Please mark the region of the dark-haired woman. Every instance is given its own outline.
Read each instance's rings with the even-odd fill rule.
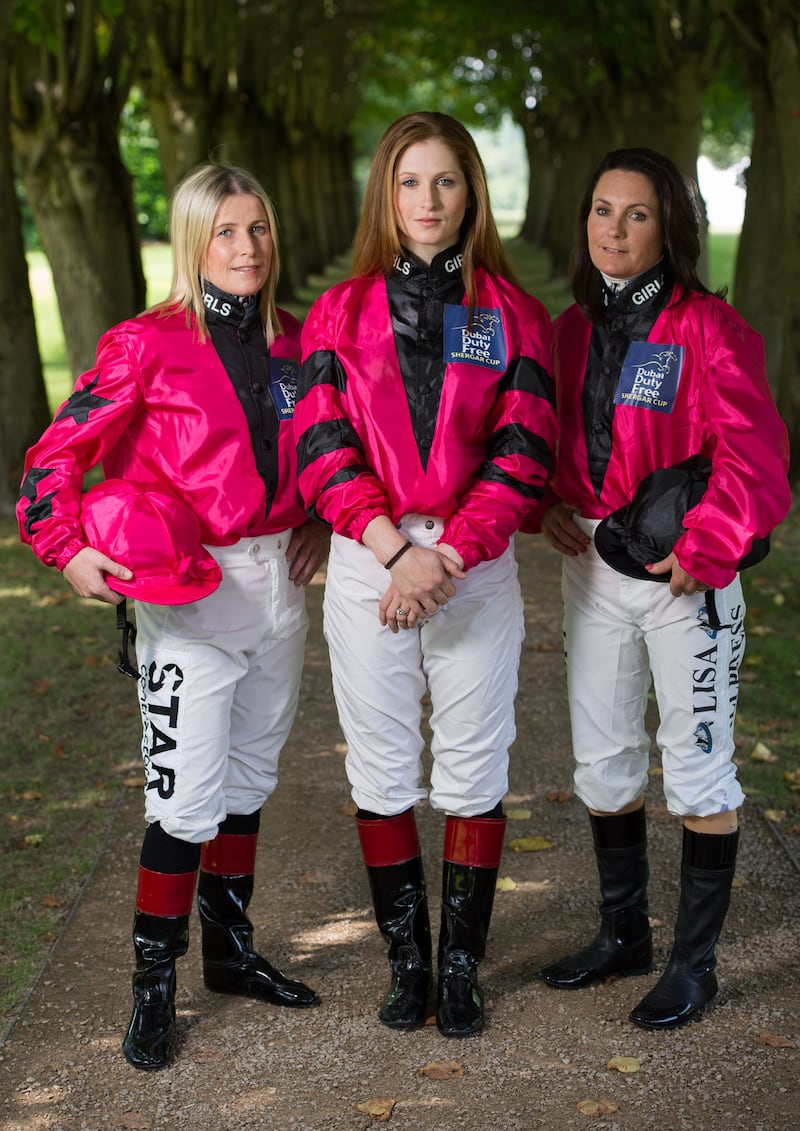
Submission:
[[[556,434],[549,365],[550,321],[542,305],[516,285],[491,216],[484,168],[470,133],[446,114],[419,112],[397,120],[384,134],[373,161],[355,246],[355,277],[321,296],[306,319],[297,416],[301,492],[309,508],[334,528],[324,607],[335,697],[348,748],[346,765],[378,924],[388,944],[393,980],[379,1019],[399,1030],[425,1021],[432,962],[429,918],[413,806],[424,798],[446,814],[436,1020],[442,1035],[464,1038],[484,1027],[484,1008],[476,971],[485,949],[505,825],[503,810],[523,621],[512,538],[541,498]],[[421,698],[430,690],[433,764],[429,792],[422,782]]]
[[[649,740],[643,720],[652,678],[660,714],[658,734],[667,807],[684,822],[681,893],[671,957],[659,980],[629,1015],[635,1024],[652,1029],[674,1028],[698,1014],[717,994],[715,947],[728,908],[739,834],[737,813],[744,797],[735,773],[733,732],[745,609],[737,567],[785,516],[789,506],[787,437],[767,385],[761,339],[725,302],[702,284],[695,273],[700,247],[696,189],[666,157],[645,148],[609,152],[593,175],[580,207],[573,284],[574,303],[555,323],[554,365],[562,432],[552,494],[541,529],[562,555],[568,685],[575,761],[574,789],[589,811],[601,887],[601,929],[589,946],[543,969],[540,976],[555,988],[579,988],[612,974],[646,974],[652,967],[644,795],[648,780]],[[654,556],[641,555],[645,526],[659,523],[657,491],[642,502],[640,485],[653,486],[652,472],[699,463],[711,468],[699,502],[682,515],[675,543]],[[608,516],[627,515],[626,539],[640,557],[630,568],[598,553],[594,532]]]

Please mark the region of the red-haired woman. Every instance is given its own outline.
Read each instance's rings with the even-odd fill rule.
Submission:
[[[505,825],[503,809],[524,620],[512,540],[543,494],[556,436],[549,358],[551,321],[540,303],[517,286],[492,219],[484,169],[473,140],[461,124],[444,114],[421,112],[402,117],[386,130],[373,160],[355,245],[354,277],[318,298],[306,322],[296,418],[301,492],[310,511],[334,530],[324,607],[335,697],[348,748],[346,764],[378,924],[387,942],[393,979],[379,1018],[390,1027],[405,1028],[424,1023],[431,977],[431,939],[414,805],[424,798],[446,815],[436,1021],[443,1035],[463,1038],[484,1025],[483,999],[476,972],[485,948]],[[430,692],[433,764],[429,791],[422,782],[421,698]]]

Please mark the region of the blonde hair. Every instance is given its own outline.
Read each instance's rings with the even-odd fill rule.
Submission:
[[[208,163],[195,168],[182,179],[173,194],[170,210],[170,233],[172,245],[173,269],[171,288],[168,297],[155,308],[167,314],[181,309],[194,316],[199,336],[204,341],[208,334],[200,281],[219,208],[227,197],[237,195],[251,195],[259,199],[267,215],[272,241],[272,252],[267,278],[261,291],[260,304],[262,320],[269,344],[282,330],[275,304],[275,294],[280,265],[276,214],[270,198],[254,177],[241,168]]]
[[[514,270],[503,248],[491,210],[485,168],[472,136],[461,123],[448,115],[439,112],[419,111],[401,117],[387,129],[380,141],[371,166],[354,244],[353,266],[356,276],[391,272],[395,257],[402,254],[394,201],[396,169],[402,154],[412,145],[434,139],[440,140],[451,149],[467,182],[469,193],[469,202],[461,230],[463,259],[462,271],[468,303],[473,307],[476,303],[474,272],[478,266],[518,284]]]

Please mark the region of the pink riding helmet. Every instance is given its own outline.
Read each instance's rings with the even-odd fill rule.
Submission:
[[[134,575],[131,580],[123,581],[107,575],[106,582],[116,592],[143,602],[161,605],[183,604],[204,598],[218,588],[223,572],[200,542],[200,525],[193,511],[177,497],[161,489],[117,479],[109,479],[90,488],[82,497],[81,521],[88,545],[130,569]]]

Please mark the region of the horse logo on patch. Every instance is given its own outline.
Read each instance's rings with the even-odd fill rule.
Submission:
[[[500,309],[475,310],[470,325],[466,306],[446,305],[444,316],[444,363],[463,363],[477,365],[501,372],[507,367],[507,351]]]
[[[280,420],[292,418],[294,412],[296,399],[299,367],[296,361],[291,359],[269,357],[269,389]]]
[[[668,414],[672,412],[677,394],[684,355],[684,347],[677,345],[634,341],[630,345],[624,360],[614,398],[614,404],[660,412]]]

